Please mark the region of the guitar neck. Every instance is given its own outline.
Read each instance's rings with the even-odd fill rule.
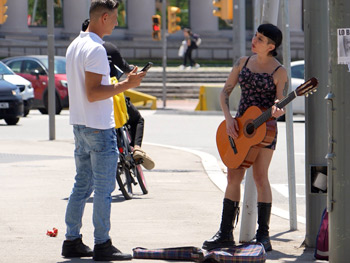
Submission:
[[[257,118],[253,121],[255,129],[256,128],[257,128],[272,117],[272,107],[269,108],[269,109],[264,112]],[[282,108],[284,107],[294,99],[296,98],[296,94],[294,91],[290,93],[285,98],[278,102],[275,106],[281,109]]]

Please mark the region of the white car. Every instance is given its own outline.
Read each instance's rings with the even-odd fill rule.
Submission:
[[[34,97],[34,90],[30,81],[29,81],[13,72],[9,67],[2,62],[0,60],[0,75],[3,75],[3,79],[15,85],[19,88],[20,92],[24,105],[24,116],[28,115],[31,108],[32,108]]]
[[[291,90],[294,90],[293,91],[299,86],[305,82],[304,78],[304,60],[298,60],[300,61],[295,61],[291,62]],[[305,97],[303,96],[297,96],[292,102],[293,110],[293,114],[305,114]]]

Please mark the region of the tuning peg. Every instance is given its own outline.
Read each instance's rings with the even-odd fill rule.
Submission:
[[[313,92],[317,92],[317,88],[316,87],[313,91]]]
[[[308,97],[309,95],[307,92],[305,96]]]
[[[314,93],[311,91],[308,93],[311,95]]]

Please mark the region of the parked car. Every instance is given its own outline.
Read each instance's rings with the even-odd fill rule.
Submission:
[[[9,125],[16,125],[23,114],[23,108],[24,110],[23,101],[19,88],[15,85],[10,83],[2,78],[2,75],[0,75],[0,119],[5,119],[5,122]]]
[[[305,82],[304,78],[304,70],[305,72],[304,65],[304,60],[298,60],[300,61],[295,61],[291,62],[291,86],[292,86],[291,90],[294,90],[299,86]],[[292,101],[293,109],[293,114],[305,114],[305,96],[298,96]]]
[[[8,66],[17,74],[28,80],[32,83],[34,90],[34,99],[33,108],[38,108],[42,114],[48,114],[48,56],[42,55],[31,55],[29,56],[21,56],[5,58],[2,61]],[[55,71],[56,103],[56,114],[60,113],[62,109],[69,106],[66,72],[66,59],[62,56],[55,56],[55,66],[54,73]]]
[[[24,116],[28,115],[33,104],[34,96],[34,90],[32,86],[31,82],[20,76],[16,74],[6,65],[2,62],[0,60],[0,75],[3,75],[3,79],[15,85],[19,88],[23,100],[24,106]]]

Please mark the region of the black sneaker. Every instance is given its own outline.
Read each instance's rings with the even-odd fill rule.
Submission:
[[[256,237],[256,241],[262,243],[266,252],[271,251],[272,251],[272,247],[269,236],[263,236],[261,237]]]
[[[231,231],[228,235],[223,235],[223,234],[220,230],[210,239],[203,242],[202,248],[206,250],[211,250],[217,248],[231,247],[235,246],[235,241],[233,240],[233,236]]]
[[[126,254],[121,252],[120,250],[113,246],[111,240],[109,240],[104,243],[95,245],[94,248],[93,255],[93,259],[96,261],[100,261],[127,260],[131,260],[132,258],[131,254]]]
[[[83,243],[81,238],[76,238],[78,239],[70,240],[66,240],[63,242],[62,251],[62,256],[66,258],[85,257],[92,257],[93,255],[93,251],[87,246]]]

